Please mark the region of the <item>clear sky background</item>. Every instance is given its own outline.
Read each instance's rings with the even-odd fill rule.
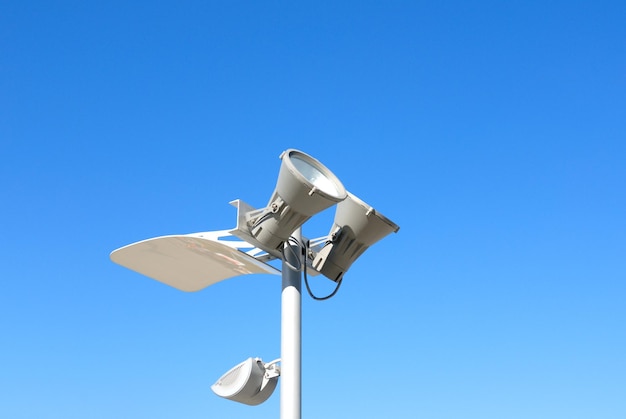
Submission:
[[[402,227],[369,250],[351,268],[338,295],[325,303],[303,298],[303,418],[622,419],[626,417],[626,5],[624,1],[388,1],[257,1],[72,2],[1,1],[0,16],[0,417],[9,419],[160,418],[278,418],[279,391],[262,406],[248,407],[214,396],[209,387],[223,372],[251,355],[270,360],[280,356],[280,278],[267,275],[238,277],[196,293],[183,293],[110,262],[108,253],[121,246],[150,237],[232,228],[236,212],[227,202],[240,198],[260,208],[273,191],[283,149],[296,148],[315,156],[333,171],[349,189]],[[327,234],[333,211],[322,214],[303,227],[308,238]],[[332,282],[317,276],[311,284],[319,295],[332,290]]]

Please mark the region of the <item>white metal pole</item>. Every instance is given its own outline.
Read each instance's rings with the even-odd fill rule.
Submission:
[[[300,244],[285,242],[282,264],[281,326],[281,360],[280,405],[280,419],[301,419],[301,414],[301,299],[302,268],[305,264]],[[298,241],[302,243],[301,230],[299,227],[292,236]]]

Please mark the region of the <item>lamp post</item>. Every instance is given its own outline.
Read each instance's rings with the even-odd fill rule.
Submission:
[[[280,399],[280,419],[299,419],[301,415],[301,323],[301,303],[302,273],[301,268],[304,264],[304,256],[301,251],[302,247],[297,244],[302,241],[300,227],[293,234],[296,243],[286,242],[282,268],[281,319],[281,376]]]
[[[268,399],[275,388],[279,375],[282,379],[280,395],[280,419],[301,419],[301,323],[302,277],[307,283],[307,289],[313,298],[320,300],[332,297],[342,283],[344,274],[358,257],[373,244],[392,232],[397,232],[399,227],[360,199],[347,191],[337,177],[319,161],[301,151],[290,149],[281,154],[281,165],[275,189],[265,207],[257,210],[239,199],[230,203],[237,208],[237,224],[234,229],[158,237],[141,241],[119,248],[110,254],[114,262],[183,291],[197,291],[223,280],[236,276],[255,273],[282,274],[281,309],[281,359],[265,364],[260,358],[250,358],[234,367],[222,376],[211,388],[219,396],[250,405],[257,405]],[[328,235],[309,241],[302,236],[302,225],[314,215],[337,204],[335,218]],[[307,273],[323,275],[336,283],[335,292],[323,298],[315,297],[308,288]],[[266,262],[279,258],[282,263],[280,272]]]

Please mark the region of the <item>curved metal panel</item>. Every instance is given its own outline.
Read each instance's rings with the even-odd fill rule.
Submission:
[[[255,273],[268,274],[281,274],[278,270],[226,244],[193,235],[169,235],[140,241],[120,248],[112,252],[110,257],[113,262],[180,290],[189,292],[197,291],[223,280],[236,276]]]

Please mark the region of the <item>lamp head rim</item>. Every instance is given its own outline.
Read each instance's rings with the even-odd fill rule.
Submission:
[[[352,193],[348,191],[346,200],[350,200],[361,207],[366,210],[367,214],[369,211],[392,228],[394,233],[396,233],[399,231],[400,227],[395,223],[375,209],[366,203],[358,197]]]
[[[288,168],[291,173],[300,181],[308,186],[317,193],[334,202],[340,202],[347,198],[348,193],[341,181],[333,172],[317,159],[308,154],[296,149],[291,148],[284,151],[280,156],[281,159]],[[304,162],[320,173],[331,183],[334,190],[321,189],[305,176],[301,172],[295,165],[292,160],[294,157]]]

